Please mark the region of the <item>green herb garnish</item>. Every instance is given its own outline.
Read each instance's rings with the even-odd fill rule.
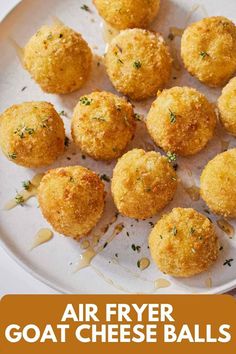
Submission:
[[[25,138],[25,134],[28,133],[30,135],[31,135],[36,132],[35,131],[33,128],[29,128],[24,126],[21,128],[17,128],[14,132],[14,134],[17,134],[21,139]]]
[[[141,249],[141,246],[137,246],[134,244],[132,244],[131,247],[133,251],[137,251],[139,253]]]
[[[15,198],[16,204],[19,205],[23,205],[24,201],[24,199],[22,195],[18,194],[17,194]]]
[[[9,158],[13,160],[16,159],[17,155],[14,151],[13,153],[10,153],[8,154]]]
[[[136,121],[142,121],[142,116],[140,114],[136,113],[135,113],[134,117]]]
[[[204,58],[208,56],[209,57],[210,56],[207,52],[203,51],[202,51],[201,50],[200,55],[202,58],[202,59],[206,59]]]
[[[35,132],[36,131],[32,128],[27,128],[26,126],[25,131],[26,132],[30,135],[34,134]]]
[[[101,121],[105,122],[107,120],[103,117],[92,117],[93,120]]]
[[[178,231],[177,230],[176,226],[174,226],[172,230],[174,236],[176,236]]]
[[[176,114],[174,113],[169,109],[170,115],[170,123],[172,123],[172,124],[176,122]]]
[[[191,227],[189,233],[190,231],[191,236],[195,231],[195,228]]]
[[[87,98],[89,97],[83,96],[85,97],[80,98],[80,102],[82,105],[86,105],[87,106],[91,104],[92,103],[92,99]]]
[[[22,185],[25,190],[29,190],[29,189],[31,185],[31,181],[29,179],[28,181],[24,181],[23,180]]]
[[[228,265],[230,267],[233,265],[231,263],[235,260],[231,258],[232,259],[225,259],[227,260],[223,263],[223,267],[224,266]]]
[[[106,182],[110,182],[110,177],[105,174],[102,174],[100,177],[100,179],[106,181]]]
[[[137,61],[134,61],[133,66],[134,68],[139,69],[141,68],[142,64],[139,60],[135,60]]]
[[[90,10],[90,8],[85,4],[84,3],[81,7],[81,9],[86,11],[89,12]]]
[[[42,128],[46,128],[48,125],[49,118],[46,118],[42,121],[41,126]]]
[[[174,162],[175,160],[176,162],[177,156],[175,153],[169,151],[168,153],[167,151],[167,158],[170,163]]]
[[[59,114],[59,115],[67,117],[67,115],[65,111],[63,109]]]

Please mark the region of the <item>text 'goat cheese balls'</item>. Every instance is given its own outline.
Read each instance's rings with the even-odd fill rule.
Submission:
[[[64,151],[65,132],[63,122],[61,118],[55,110],[52,104],[45,102],[25,102],[25,103],[14,105],[9,108],[1,115],[0,124],[0,144],[3,152],[9,160],[17,164],[27,167],[38,167],[52,164]]]
[[[72,166],[70,167],[64,167],[51,170],[43,177],[39,187],[38,194],[39,204],[43,215],[56,231],[67,236],[78,238],[87,235],[99,220],[103,212],[104,206],[104,185],[97,175],[93,172],[81,166]]]
[[[31,38],[24,48],[23,61],[25,67],[29,72],[35,81],[41,86],[42,90],[49,93],[64,94],[72,92],[81,88],[86,81],[90,72],[92,58],[92,54],[88,45],[81,35],[58,21],[56,21],[50,26],[46,25],[40,28]]]
[[[86,96],[81,97],[79,102],[75,108],[72,121],[72,136],[75,144],[79,146],[81,150],[97,160],[110,160],[121,155],[123,151],[134,135],[136,125],[132,105],[125,100],[125,99],[108,92],[94,92]]]
[[[173,198],[177,187],[177,176],[173,168],[165,157],[156,152],[146,152],[141,149],[133,149],[121,157],[114,169],[111,188],[114,201],[118,210],[122,215],[138,219],[145,219],[151,217],[166,206]]]
[[[173,152],[182,156],[193,155],[203,149],[208,142],[213,136],[216,123],[216,114],[213,105],[209,103],[204,95],[194,89],[186,87],[173,87],[173,88],[159,92],[156,100],[154,101],[148,114],[146,122],[148,130],[154,142],[166,152]]]
[[[174,208],[169,214],[165,214],[157,223],[150,234],[149,239],[149,245],[152,258],[163,273],[176,277],[189,277],[207,270],[217,259],[219,251],[219,245],[217,236],[213,225],[207,217],[190,208]]]
[[[217,155],[211,160],[206,166],[203,171],[200,180],[200,189],[201,195],[203,199],[211,210],[215,213],[227,217],[236,217],[236,149],[232,149]]]
[[[172,60],[168,48],[163,39],[159,34],[145,30],[139,29],[129,29],[120,32],[110,43],[105,57],[105,62],[108,74],[112,83],[117,90],[135,100],[141,100],[155,95],[159,89],[164,87],[170,78],[172,64]]]
[[[160,0],[128,0],[93,0],[94,3],[101,17],[108,23],[113,27],[119,30],[130,28],[146,28],[154,19],[157,15],[160,5]]]
[[[220,120],[227,132],[235,136],[236,136],[236,77],[232,79],[231,79],[229,83],[225,86],[219,99],[218,100],[218,106],[220,114]]]
[[[192,24],[184,31],[181,43],[181,55],[187,70],[194,76],[207,85],[213,87],[220,87],[227,83],[230,78],[236,71],[236,27],[233,22],[224,17],[209,17]]]

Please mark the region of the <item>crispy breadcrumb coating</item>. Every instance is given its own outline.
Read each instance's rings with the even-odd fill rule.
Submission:
[[[166,157],[160,155],[160,153],[152,151],[150,152],[146,152],[141,149],[133,149],[121,157],[114,169],[111,188],[114,201],[118,209],[121,214],[132,218],[145,219],[154,215],[163,208],[173,199],[177,186],[177,176],[173,168]]]
[[[220,114],[220,120],[227,132],[235,136],[236,136],[236,77],[232,79],[231,79],[229,83],[225,86],[219,99],[218,100],[218,106]]]
[[[25,102],[25,103],[13,105],[2,113],[0,120],[0,144],[3,152],[9,160],[17,164],[27,167],[39,167],[48,165],[53,163],[59,156],[63,154],[64,150],[65,133],[63,121],[54,108],[53,105],[47,102]]]
[[[210,209],[215,213],[221,215],[225,217],[236,217],[236,149],[234,148],[218,155],[208,162],[203,171],[200,180],[200,189],[201,195],[204,200]]]
[[[186,69],[194,76],[207,85],[213,87],[220,87],[226,84],[235,72],[236,70],[236,27],[233,22],[224,17],[219,16],[217,17],[213,17],[205,18],[187,27],[183,34],[181,44],[181,53]]]
[[[157,15],[159,10],[160,4],[160,0],[103,0],[93,0],[94,3],[101,17],[113,27],[120,30],[130,28],[146,28],[154,19]]]
[[[135,119],[132,105],[125,99],[108,92],[102,91],[104,92],[94,92],[88,95],[81,97],[76,107],[75,106],[72,122],[72,136],[75,144],[79,146],[81,150],[97,160],[110,160],[119,157],[133,137],[135,130]]]
[[[168,48],[163,39],[159,34],[145,30],[139,29],[129,29],[120,32],[110,43],[105,57],[105,62],[108,74],[112,83],[117,90],[135,100],[141,100],[155,95],[159,89],[164,87],[170,78],[172,64],[172,60]]]
[[[205,96],[193,88],[183,87],[173,87],[173,88],[159,92],[157,98],[153,103],[146,120],[148,130],[155,143],[167,152],[172,152],[184,156],[195,154],[204,148],[208,142],[213,136],[216,123],[216,114],[213,105],[208,102]]]
[[[24,48],[23,62],[25,67],[29,72],[34,80],[41,86],[42,90],[48,93],[63,94],[69,93],[79,89],[83,86],[87,79],[91,69],[92,53],[88,45],[81,35],[58,21],[56,21],[50,26],[46,25],[40,28],[31,38]]]
[[[214,227],[210,220],[195,210],[190,208],[174,208],[169,214],[165,214],[157,223],[150,234],[149,239],[149,244],[151,255],[160,270],[166,274],[176,277],[189,277],[207,270],[216,260],[218,256],[219,250],[218,238],[215,232]]]
[[[103,212],[104,206],[104,184],[95,173],[81,166],[71,166],[69,167],[63,167],[51,170],[44,176],[39,186],[38,197],[40,207],[43,215],[56,231],[66,236],[78,238],[82,237],[89,233],[99,220]]]

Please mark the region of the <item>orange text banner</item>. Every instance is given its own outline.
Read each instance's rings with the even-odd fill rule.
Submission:
[[[2,298],[0,304],[0,354],[57,353],[107,353],[111,354],[126,352],[130,354],[146,353],[185,354],[203,354],[207,353],[222,354],[235,354],[236,342],[236,303],[234,298],[226,295],[213,296],[195,295],[189,296],[151,295],[23,295],[10,295]]]

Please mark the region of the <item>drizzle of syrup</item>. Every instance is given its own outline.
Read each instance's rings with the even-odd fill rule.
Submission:
[[[139,266],[140,270],[144,270],[149,267],[150,263],[150,260],[149,259],[144,257],[145,258],[141,258],[139,261]]]
[[[45,228],[41,228],[37,233],[35,237],[34,243],[33,244],[31,250],[37,247],[42,244],[47,242],[53,238],[53,232],[49,229]]]
[[[170,287],[168,286],[172,286],[171,285],[170,281],[169,281],[165,279],[162,278],[155,280],[154,284],[156,289],[165,288]]]
[[[87,250],[80,255],[80,259],[78,263],[78,267],[77,265],[75,271],[76,272],[90,265],[93,258],[104,249],[104,246],[100,246],[96,251],[92,246],[89,246]],[[124,227],[123,223],[121,223],[116,225],[111,235],[106,242],[106,246],[107,245],[112,242],[113,239],[122,231]]]
[[[44,175],[45,174],[38,174],[34,176],[30,182],[28,190],[23,190],[18,193],[18,196],[22,197],[22,202],[24,202],[28,200],[32,197],[36,196],[38,192],[38,188],[41,181]],[[18,205],[16,198],[10,200],[4,205],[3,209],[5,210],[9,210],[12,209]]]

